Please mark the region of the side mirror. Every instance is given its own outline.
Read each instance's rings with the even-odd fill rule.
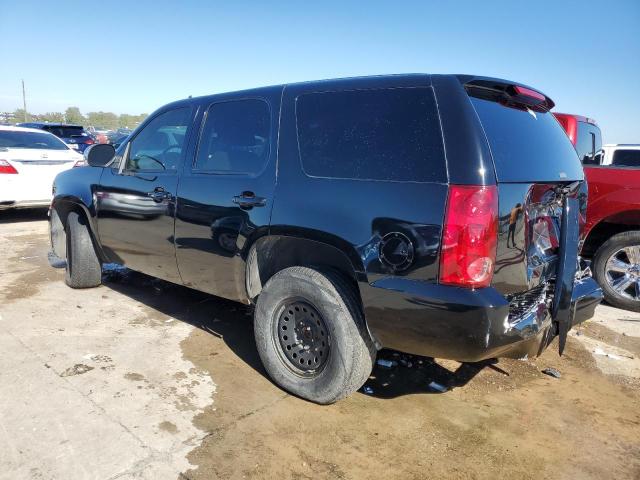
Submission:
[[[95,144],[88,147],[84,152],[84,158],[88,165],[98,167],[104,167],[115,157],[115,150],[113,146],[109,144]]]

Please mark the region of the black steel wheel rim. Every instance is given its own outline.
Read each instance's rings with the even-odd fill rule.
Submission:
[[[277,343],[280,347],[281,355],[287,366],[299,374],[306,376],[312,376],[320,372],[328,360],[330,347],[328,330],[322,316],[314,306],[301,299],[292,299],[284,302],[278,311],[275,334]]]

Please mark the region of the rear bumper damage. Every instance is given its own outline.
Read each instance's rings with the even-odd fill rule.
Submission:
[[[509,300],[491,287],[477,290],[471,290],[396,278],[384,278],[361,288],[368,326],[375,339],[383,346],[414,354],[470,362],[499,357],[519,358],[539,355],[559,333],[558,324],[552,316],[552,306],[547,290],[541,290],[539,295],[527,298],[524,306],[522,297]],[[595,309],[603,297],[601,289],[592,278],[586,277],[575,281],[571,297],[570,326],[576,325],[592,317]]]

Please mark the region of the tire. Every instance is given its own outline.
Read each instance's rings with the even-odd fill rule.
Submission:
[[[67,259],[65,277],[65,283],[72,288],[87,288],[99,286],[101,283],[101,264],[96,254],[94,247],[85,217],[80,215],[76,212],[70,212],[67,218],[67,224],[66,237],[67,241],[66,252]]]
[[[369,377],[375,360],[376,350],[365,327],[363,316],[353,288],[336,275],[328,275],[306,267],[290,267],[275,274],[266,284],[258,298],[254,318],[254,325],[257,348],[264,367],[275,383],[292,394],[319,404],[331,404],[349,395],[359,389]],[[286,328],[287,311],[291,315],[289,328],[291,343],[300,338],[305,345],[297,344],[292,353],[285,344],[282,328]],[[300,367],[296,361],[303,362],[304,358],[313,365]],[[300,358],[295,359],[290,358],[299,347]],[[306,327],[299,327],[309,321]]]
[[[594,277],[603,289],[605,300],[611,305],[625,309],[640,312],[640,231],[626,231],[613,236],[606,241],[597,251],[594,257]],[[628,287],[620,289],[628,283]]]

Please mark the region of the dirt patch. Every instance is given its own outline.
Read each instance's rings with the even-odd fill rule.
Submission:
[[[84,374],[94,369],[95,368],[84,364],[77,364],[72,367],[70,367],[63,371],[60,375],[60,377],[66,377]]]
[[[145,377],[143,375],[138,373],[129,372],[124,375],[125,380],[126,379],[132,381],[146,381]]]
[[[48,265],[47,254],[47,235],[34,233],[26,235],[14,235],[10,237],[13,255],[8,259],[11,264],[19,266],[17,271],[0,272],[1,277],[18,273],[17,277],[8,282],[0,291],[0,300],[7,301],[13,301],[31,297],[38,293],[40,286],[53,280],[61,279],[61,273]]]
[[[628,335],[622,335],[602,325],[595,322],[587,322],[582,329],[580,333],[584,334],[599,341],[628,351],[637,357],[640,357],[640,338]]]
[[[183,355],[214,378],[219,385],[215,405],[196,418],[195,425],[208,432],[201,446],[190,453],[189,460],[198,467],[183,474],[191,480],[215,478],[388,478],[519,478],[523,479],[602,478],[636,479],[640,473],[640,444],[636,438],[640,421],[640,397],[634,388],[621,388],[611,378],[599,372],[590,353],[572,337],[562,358],[558,356],[555,342],[540,358],[530,361],[504,360],[478,367],[455,362],[420,359],[424,363],[409,368],[400,364],[390,369],[376,367],[368,384],[373,394],[358,393],[335,405],[321,407],[290,396],[268,381],[255,355],[250,322],[245,322],[243,312],[236,312],[236,333],[226,327],[231,320],[216,318],[217,311],[211,310],[211,322],[223,336],[210,335],[206,330],[196,330],[182,343]],[[447,393],[438,394],[427,387],[434,379],[447,386]],[[563,375],[558,379],[543,375],[540,370],[553,366]],[[383,352],[389,359],[397,359],[393,352]]]
[[[158,428],[162,431],[168,432],[169,433],[174,434],[178,433],[178,429],[177,426],[173,423],[169,421],[162,421],[158,426]]]

